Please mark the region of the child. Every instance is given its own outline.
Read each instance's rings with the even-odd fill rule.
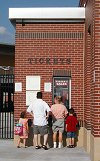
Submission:
[[[65,122],[66,126],[67,136],[69,144],[67,147],[70,148],[74,148],[75,146],[75,141],[76,133],[77,129],[76,126],[78,122],[76,117],[74,115],[74,109],[69,109],[69,116],[67,117]]]
[[[28,119],[26,117],[26,111],[22,111],[24,112],[21,112],[19,121],[20,122],[18,123],[23,125],[23,134],[19,136],[17,148],[20,148],[20,144],[22,138],[24,145],[25,149],[27,147],[26,144],[26,140],[28,137]]]

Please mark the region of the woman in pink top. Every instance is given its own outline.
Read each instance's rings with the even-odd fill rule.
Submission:
[[[54,102],[55,100],[55,104],[51,106],[51,110],[52,114],[53,124],[52,128],[53,132],[53,138],[54,148],[58,147],[57,146],[56,139],[57,141],[57,132],[59,132],[59,143],[58,148],[61,148],[62,144],[62,134],[64,131],[64,120],[67,115],[68,112],[66,108],[62,103],[62,101],[61,96],[56,96]]]

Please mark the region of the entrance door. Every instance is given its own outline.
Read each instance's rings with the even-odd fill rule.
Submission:
[[[0,75],[0,138],[5,139],[9,139],[14,137],[13,130],[14,132],[14,75],[10,74],[12,75],[8,74],[10,75],[5,74],[7,75]]]
[[[62,97],[62,101],[68,110],[71,106],[71,100],[70,102],[71,98],[71,79],[68,77],[69,78],[65,77],[54,77],[53,80],[53,104],[54,102],[54,97],[57,96],[61,96]]]

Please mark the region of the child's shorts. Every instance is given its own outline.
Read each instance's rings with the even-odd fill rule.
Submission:
[[[67,132],[67,138],[76,138],[76,133],[74,132]]]
[[[64,119],[59,119],[54,122],[53,123],[52,129],[54,133],[55,132],[60,131],[62,134],[64,131]]]

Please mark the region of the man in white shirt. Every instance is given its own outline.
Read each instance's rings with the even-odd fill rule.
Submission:
[[[51,110],[47,103],[46,102],[42,100],[42,92],[37,92],[37,97],[28,108],[27,111],[28,112],[32,115],[34,120],[33,119],[34,125],[34,137],[35,145],[36,147],[34,148],[38,149],[41,148],[38,144],[38,134],[39,134],[44,137],[44,143],[42,147],[42,148],[46,150],[48,149],[46,145],[47,144],[48,132],[47,124],[47,120],[49,116],[49,114]]]

